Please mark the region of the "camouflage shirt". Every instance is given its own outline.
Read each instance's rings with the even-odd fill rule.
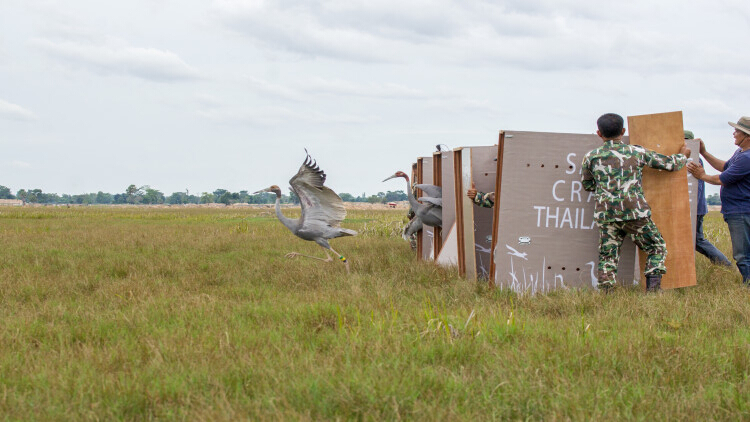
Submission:
[[[494,202],[490,198],[491,193],[485,193],[478,191],[473,201],[473,203],[481,207],[490,208],[494,207]]]
[[[657,169],[672,171],[680,170],[687,163],[687,157],[681,153],[668,156],[660,154],[637,145],[627,145],[619,141],[609,140],[600,147],[593,150],[586,154],[583,160],[581,176],[584,189],[588,191],[594,191],[596,200],[594,216],[594,220],[600,223],[607,222],[632,220],[651,216],[651,211],[644,197],[642,187],[642,168],[646,166]]]

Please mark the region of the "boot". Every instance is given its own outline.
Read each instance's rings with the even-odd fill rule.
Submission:
[[[662,289],[660,287],[662,277],[660,273],[655,275],[650,275],[646,276],[646,288],[647,292],[656,292]]]

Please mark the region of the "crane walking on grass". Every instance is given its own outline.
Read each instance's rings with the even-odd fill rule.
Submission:
[[[275,210],[278,218],[293,234],[302,239],[315,242],[323,248],[327,259],[305,255],[295,252],[291,252],[285,255],[288,259],[301,256],[326,262],[333,261],[327,250],[332,251],[345,265],[348,274],[349,272],[349,264],[346,258],[330,246],[328,240],[339,237],[357,235],[356,231],[340,227],[340,223],[345,219],[346,212],[342,199],[332,190],[324,185],[327,176],[305,150],[307,157],[296,175],[289,180],[290,188],[299,198],[301,206],[301,217],[297,220],[286,217],[282,214],[280,205],[281,189],[276,185],[254,193],[271,192],[276,194]]]
[[[421,197],[417,200],[412,191],[412,187],[410,183],[409,178],[405,173],[399,171],[382,181],[384,182],[394,178],[401,177],[405,179],[407,183],[407,196],[412,209],[421,222],[425,225],[433,227],[442,227],[442,191],[439,186],[424,184],[418,184],[414,186],[423,191],[427,196]]]

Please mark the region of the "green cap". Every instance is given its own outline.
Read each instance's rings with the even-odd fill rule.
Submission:
[[[694,139],[694,136],[693,132],[688,130],[684,130],[684,139],[688,139],[690,140]]]

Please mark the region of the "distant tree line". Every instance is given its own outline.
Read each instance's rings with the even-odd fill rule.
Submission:
[[[707,204],[710,205],[721,205],[721,203],[720,198],[718,193],[716,193],[706,197]]]
[[[175,192],[168,196],[158,190],[147,185],[139,187],[131,183],[124,192],[113,194],[102,192],[74,195],[66,194],[46,193],[39,189],[20,189],[14,195],[9,187],[0,185],[0,199],[20,199],[27,203],[54,204],[191,204],[222,203],[228,205],[237,203],[256,204],[273,204],[277,198],[271,193],[251,194],[247,191],[233,192],[223,189],[217,189],[212,192],[204,192],[199,195],[190,194],[188,190],[184,192]],[[389,191],[385,193],[380,192],[375,195],[368,196],[364,193],[356,197],[345,192],[339,195],[344,201],[351,202],[385,203],[392,201],[402,201],[408,198],[403,191]],[[290,195],[282,195],[281,203],[299,203],[299,200],[294,193],[290,191]]]

